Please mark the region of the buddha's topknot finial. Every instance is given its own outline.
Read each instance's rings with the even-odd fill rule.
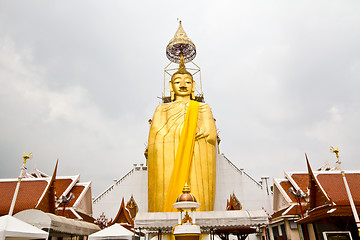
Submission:
[[[173,74],[173,76],[176,74],[187,74],[191,75],[191,73],[189,73],[186,69],[185,65],[185,61],[183,56],[181,53],[180,58],[178,71]]]

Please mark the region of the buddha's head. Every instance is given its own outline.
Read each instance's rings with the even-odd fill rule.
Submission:
[[[188,100],[193,99],[195,99],[194,92],[195,94],[195,82],[193,79],[192,75],[186,70],[184,60],[182,56],[181,57],[178,71],[173,74],[170,83],[169,81],[171,96],[171,100],[173,101],[177,98]]]

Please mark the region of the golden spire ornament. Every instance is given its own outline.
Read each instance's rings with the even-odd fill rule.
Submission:
[[[337,148],[339,147],[335,148],[332,146],[330,146],[330,152],[335,153],[335,154],[337,158],[337,162],[336,163],[338,166],[339,168],[341,164],[341,162],[339,158],[339,148]]]
[[[182,54],[185,59],[185,63],[192,61],[196,56],[196,48],[194,44],[187,36],[182,26],[181,21],[179,21],[179,26],[177,31],[174,36],[170,41],[166,48],[166,53],[167,57],[171,62],[178,63],[179,63]]]

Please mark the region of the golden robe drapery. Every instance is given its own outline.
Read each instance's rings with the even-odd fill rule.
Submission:
[[[177,151],[184,122],[190,101],[176,101],[174,102],[160,104],[155,111],[150,130],[148,146],[148,206],[150,212],[159,212],[164,211],[164,204]],[[191,162],[189,184],[194,195],[201,204],[200,211],[209,211],[213,210],[215,192],[216,144],[216,129],[214,120],[209,106],[204,103],[199,103],[199,107],[195,138],[194,151],[193,158]],[[180,189],[178,195],[182,194]]]

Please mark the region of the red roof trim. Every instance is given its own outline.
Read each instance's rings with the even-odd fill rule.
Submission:
[[[304,218],[296,222],[301,224],[313,222],[320,219],[332,217],[341,216],[352,216],[352,211],[350,206],[342,206],[324,205],[309,212],[309,215]],[[360,210],[360,206],[356,207],[356,208],[359,213]]]

